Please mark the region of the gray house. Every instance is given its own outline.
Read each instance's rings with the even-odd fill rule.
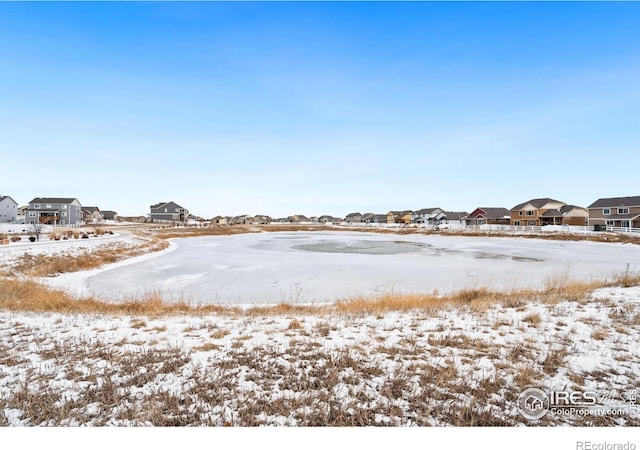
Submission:
[[[149,218],[151,222],[158,222],[162,223],[175,222],[185,222],[189,215],[189,211],[176,203],[171,201],[172,202],[161,202],[150,206],[150,213]]]
[[[18,212],[18,203],[9,196],[0,196],[0,223],[14,222],[17,218]]]
[[[101,212],[104,219],[105,220],[116,221],[118,220],[118,216],[117,212],[113,211],[106,210]]]
[[[600,198],[588,207],[589,225],[604,225],[612,227],[633,228],[640,228],[640,196],[631,196],[627,197]]]
[[[77,198],[42,198],[38,197],[30,201],[28,207],[25,211],[25,224],[39,224],[57,225],[66,226],[64,225],[78,226],[83,225],[83,217],[82,206]]]

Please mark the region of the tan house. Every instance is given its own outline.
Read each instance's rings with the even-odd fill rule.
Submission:
[[[210,221],[211,226],[224,226],[228,225],[227,218],[219,215],[215,217]]]
[[[599,199],[588,207],[589,225],[602,225],[614,227],[630,228],[640,228],[640,196],[633,196],[631,197],[603,198]]]
[[[94,206],[83,206],[82,209],[83,221],[86,223],[93,223],[102,222],[103,216],[99,208]]]
[[[542,225],[559,225],[582,226],[588,225],[588,212],[586,208],[573,205],[565,205],[558,209],[552,209],[548,210],[541,215],[541,221]]]
[[[550,217],[542,218],[543,214],[550,210],[556,210],[566,205],[565,203],[549,198],[540,198],[538,199],[533,199],[515,206],[510,211],[510,224],[513,226],[539,226],[551,224],[555,224],[556,218],[554,217]]]
[[[387,213],[387,223],[390,224],[396,223],[405,224],[409,224],[412,222],[413,212],[409,210],[404,211],[391,211]]]

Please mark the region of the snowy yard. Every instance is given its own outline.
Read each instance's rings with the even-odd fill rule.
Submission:
[[[640,288],[609,288],[598,291],[590,301],[491,308],[481,313],[449,308],[436,313],[421,312],[355,316],[290,315],[177,317],[114,317],[95,315],[36,314],[5,312],[0,314],[0,412],[1,425],[416,425],[591,425],[640,425],[640,419],[626,400],[639,384]],[[533,423],[519,414],[516,402],[520,391],[532,386],[544,389],[596,391],[601,405],[625,407],[626,415],[612,417],[548,416]]]

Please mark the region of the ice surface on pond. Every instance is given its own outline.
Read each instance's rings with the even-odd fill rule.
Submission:
[[[86,279],[85,286],[92,293],[104,298],[119,299],[134,298],[158,292],[167,300],[186,300],[199,303],[232,303],[259,304],[281,302],[322,302],[362,295],[372,296],[390,292],[447,292],[482,286],[497,289],[506,289],[526,287],[541,288],[549,277],[567,275],[573,279],[601,279],[624,271],[628,264],[631,271],[640,271],[640,247],[633,245],[509,238],[491,238],[413,235],[397,237],[378,234],[342,232],[296,232],[292,233],[269,233],[176,239],[177,250],[125,266],[103,271]]]
[[[416,252],[428,247],[429,244],[405,241],[385,241],[355,240],[346,242],[333,240],[325,240],[316,243],[295,245],[291,247],[292,249],[312,251],[316,252],[335,253],[370,254],[371,255],[388,255],[404,253]]]

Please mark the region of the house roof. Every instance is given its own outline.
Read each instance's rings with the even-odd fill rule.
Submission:
[[[417,214],[433,214],[434,212],[434,211],[438,210],[442,211],[442,209],[438,207],[434,207],[436,208],[424,208],[414,212]]]
[[[551,209],[544,212],[540,217],[562,217],[571,211],[575,209],[580,209],[584,210],[584,208],[574,205],[565,205],[560,208],[556,209]]]
[[[546,211],[539,217],[562,217],[563,215],[563,213],[558,209],[550,209]]]
[[[559,209],[562,214],[564,215],[569,212],[575,209],[580,209],[586,211],[586,209],[582,207],[574,205],[564,205]]]
[[[77,198],[47,198],[37,197],[30,201],[29,203],[40,203],[61,204],[70,204],[74,202],[74,201],[78,201]]]
[[[16,205],[18,204],[12,197],[8,196],[4,196],[0,195],[0,201],[2,201],[8,198],[12,200]]]
[[[630,197],[623,197],[607,198],[603,198],[599,199],[589,206],[588,208],[617,207],[633,207],[640,206],[640,196],[632,196]]]
[[[510,217],[510,213],[508,209],[500,207],[478,207],[467,217],[477,217],[481,216],[487,219],[497,219],[506,218]],[[474,215],[472,214],[478,211],[478,214]]]
[[[529,204],[535,208],[539,209],[549,203],[559,203],[564,204],[564,202],[549,198],[539,198],[537,199],[532,199],[526,202],[524,202],[513,207],[511,210],[518,210]]]
[[[98,211],[98,212],[100,211],[98,207],[92,206],[85,206],[87,207],[82,207],[82,210],[91,213]]]
[[[444,212],[444,214],[447,220],[459,220],[468,215],[468,213],[466,212]]]
[[[175,207],[186,210],[187,209],[180,205],[175,202],[171,201],[167,202],[161,202],[150,206],[150,209],[158,209],[170,204],[176,205],[175,206]]]
[[[604,220],[635,220],[639,218],[640,218],[640,213],[637,213],[633,214],[626,214],[612,215],[608,215],[604,217]]]

